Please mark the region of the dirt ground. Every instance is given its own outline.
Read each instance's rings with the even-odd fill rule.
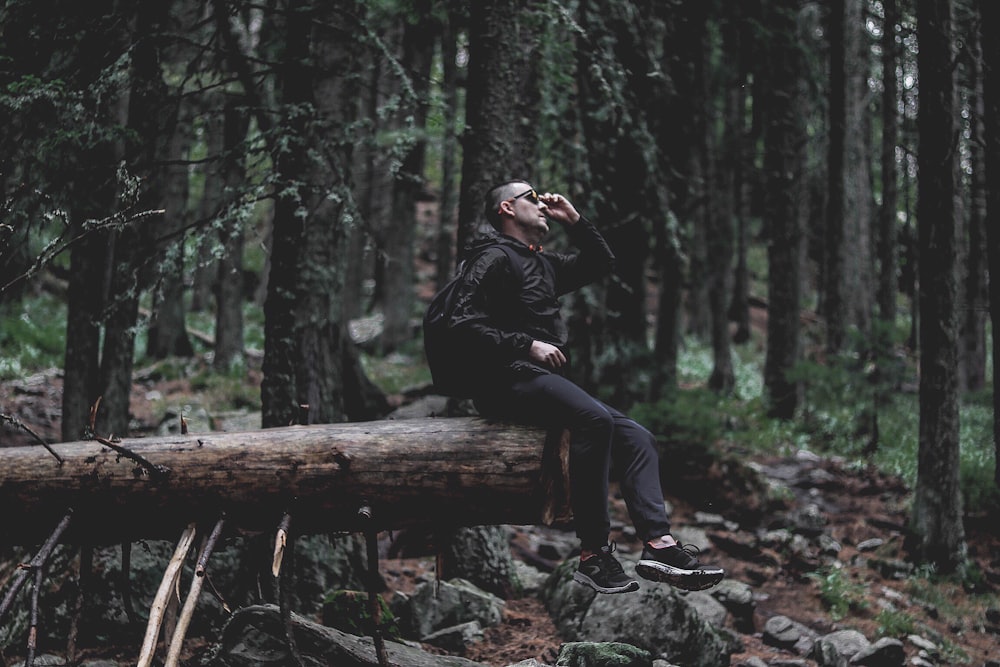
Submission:
[[[740,632],[745,649],[732,657],[731,665],[756,655],[768,661],[801,657],[765,644],[761,632],[767,619],[782,614],[823,634],[837,629],[854,628],[873,640],[885,632],[904,641],[908,663],[920,650],[906,638],[911,634],[937,639],[943,650],[936,664],[996,665],[1000,657],[1000,611],[997,594],[1000,583],[1000,526],[994,517],[969,518],[966,528],[969,556],[983,575],[973,591],[954,583],[942,583],[930,589],[926,578],[903,577],[891,568],[872,567],[870,560],[874,554],[881,564],[905,560],[902,538],[907,519],[909,492],[899,481],[865,469],[850,469],[824,461],[823,508],[829,534],[844,547],[839,554],[853,604],[843,617],[836,620],[820,597],[820,582],[811,575],[821,563],[803,559],[799,560],[755,547],[750,532],[709,529],[713,547],[704,559],[724,566],[732,578],[751,584],[757,601],[753,629]],[[487,630],[485,640],[471,649],[465,657],[499,667],[530,658],[553,665],[562,641],[542,604],[534,599],[508,600],[503,624]],[[17,419],[39,436],[51,441],[59,440],[61,380],[54,371],[0,385],[0,414]],[[381,571],[392,589],[407,590],[420,580],[433,577],[433,558],[382,561]],[[137,425],[151,430],[161,418],[150,410],[148,396],[155,391],[161,396],[183,396],[189,389],[184,382],[136,384],[133,411]],[[26,430],[14,428],[7,419],[0,427],[0,446],[29,445],[34,438]],[[667,498],[674,504],[674,524],[682,526],[692,519],[694,511],[682,498]],[[883,545],[860,558],[857,546],[872,538],[883,538]],[[618,535],[619,548],[626,551],[639,549],[627,536]],[[121,647],[122,656],[135,657],[135,647]],[[625,515],[619,501],[615,508],[621,517]],[[884,612],[891,603],[892,613]]]

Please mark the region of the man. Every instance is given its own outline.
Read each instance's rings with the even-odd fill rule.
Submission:
[[[647,579],[664,582],[692,591],[716,585],[725,575],[721,568],[701,565],[690,547],[683,547],[672,538],[660,483],[655,439],[650,432],[621,412],[597,400],[563,375],[568,360],[564,350],[569,335],[560,314],[558,297],[610,274],[615,258],[601,234],[563,195],[547,193],[539,196],[527,181],[513,180],[493,187],[484,197],[484,214],[500,236],[479,242],[466,269],[449,325],[462,340],[470,371],[480,380],[474,401],[481,414],[570,430],[570,491],[576,531],[581,544],[580,562],[573,579],[601,593],[620,593],[638,590],[639,582],[627,576],[613,554],[616,545],[609,543],[610,521],[608,506],[609,478],[612,464],[617,471],[624,500],[644,548],[635,572]],[[546,253],[539,244],[549,231],[549,220],[563,225],[578,254]]]

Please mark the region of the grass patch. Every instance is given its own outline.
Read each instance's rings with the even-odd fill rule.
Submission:
[[[65,353],[66,305],[51,295],[44,293],[39,296],[25,299],[22,303],[0,303],[0,380],[9,380],[23,377],[39,370],[63,366]]]
[[[868,604],[864,585],[851,580],[849,570],[841,567],[834,567],[830,566],[806,575],[816,582],[821,600],[830,613],[831,617],[835,622],[843,619],[850,613],[856,613],[867,609]]]

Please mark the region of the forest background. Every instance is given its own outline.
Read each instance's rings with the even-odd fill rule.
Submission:
[[[62,440],[130,432],[129,399],[135,367],[162,359],[209,358],[215,377],[244,378],[259,365],[260,394],[247,399],[262,415],[261,426],[375,419],[389,412],[388,391],[369,376],[380,360],[405,352],[422,374],[418,322],[431,284],[441,286],[482,226],[480,200],[487,187],[506,178],[527,178],[541,190],[563,192],[603,230],[619,261],[613,277],[566,300],[576,381],[604,398],[677,432],[738,431],[785,443],[807,433],[811,443],[908,471],[913,487],[914,556],[947,573],[965,564],[963,516],[997,511],[996,400],[992,387],[997,342],[990,336],[1000,287],[988,280],[1000,258],[1000,41],[1000,6],[987,0],[673,0],[460,2],[443,0],[197,2],[8,0],[0,5],[0,184],[3,190],[0,225],[0,379],[8,382],[50,362],[63,366]],[[678,357],[692,348],[705,350],[707,376],[695,384],[679,375]],[[382,329],[374,348],[358,349],[349,324],[377,317]],[[738,378],[747,358],[759,361],[751,390]],[[761,332],[751,328],[751,312],[767,312]],[[557,231],[548,247],[566,247]]]

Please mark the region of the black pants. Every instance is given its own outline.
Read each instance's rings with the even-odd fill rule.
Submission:
[[[555,374],[545,374],[517,382],[508,389],[476,402],[480,411],[487,415],[554,428],[567,428],[571,435],[569,468],[571,501],[576,531],[583,549],[596,550],[607,543],[610,530],[608,503],[610,473],[613,466],[620,480],[621,491],[638,536],[645,541],[671,532],[659,476],[659,461],[654,437],[649,431],[623,413],[591,396],[570,380]]]

